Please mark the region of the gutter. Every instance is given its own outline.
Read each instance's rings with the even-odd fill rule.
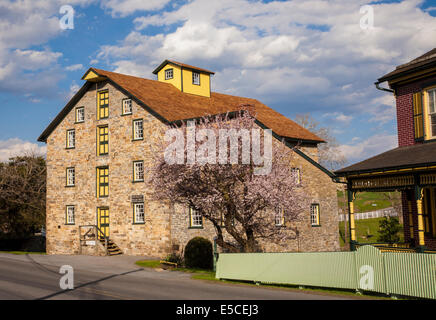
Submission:
[[[374,83],[377,89],[382,91],[391,92],[389,93],[394,93],[394,90],[386,88],[384,88],[380,87],[380,83],[382,82],[376,82]]]

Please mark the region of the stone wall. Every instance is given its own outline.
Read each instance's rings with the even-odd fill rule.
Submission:
[[[182,249],[190,239],[196,236],[202,236],[212,240],[214,236],[213,226],[208,222],[204,222],[204,229],[189,229],[189,214],[187,208],[151,200],[151,190],[147,182],[133,182],[133,161],[144,160],[145,175],[153,160],[152,153],[152,142],[162,136],[156,135],[164,126],[161,122],[132,100],[132,115],[121,115],[122,99],[126,98],[125,94],[107,82],[96,83],[77,103],[76,107],[85,106],[85,123],[75,123],[75,107],[71,111],[49,136],[47,142],[47,254],[77,254],[79,250],[78,226],[83,225],[96,225],[98,207],[109,207],[110,237],[125,254],[164,257],[176,248]],[[309,208],[301,214],[300,221],[294,223],[300,232],[299,238],[280,245],[265,244],[265,251],[331,251],[339,249],[338,238],[337,205],[336,186],[327,175],[296,154],[294,165],[300,167],[303,185],[312,202],[320,203],[321,227],[311,227]],[[96,198],[96,167],[109,165],[109,196],[104,198]],[[108,124],[109,130],[109,155],[97,156],[96,143],[97,126]],[[96,115],[97,90],[109,89],[109,118],[97,120]],[[131,195],[144,195],[145,224],[133,224],[133,206],[131,202]],[[144,119],[144,140],[132,141],[132,123],[134,119]],[[74,149],[66,149],[66,133],[67,129],[76,129],[76,145]],[[75,187],[66,187],[66,167],[75,167],[76,175]],[[75,205],[75,225],[66,224],[66,205]],[[308,155],[317,160],[317,148],[302,148]]]

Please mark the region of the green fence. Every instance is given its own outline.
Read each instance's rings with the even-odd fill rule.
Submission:
[[[348,289],[358,289],[394,295],[400,295],[436,299],[436,254],[408,253],[383,253],[373,246],[366,245],[353,252],[298,253],[254,253],[220,254],[217,264],[216,277],[220,279],[242,280],[273,284],[285,284]]]

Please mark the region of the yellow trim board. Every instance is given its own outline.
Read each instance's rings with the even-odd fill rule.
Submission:
[[[94,71],[90,70],[82,77],[82,80],[88,80],[86,81],[96,82],[104,80],[106,78],[103,76],[101,76],[95,73]]]

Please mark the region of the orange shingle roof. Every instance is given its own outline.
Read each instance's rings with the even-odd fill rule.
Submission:
[[[92,68],[98,74],[108,78],[132,94],[150,108],[170,122],[180,120],[195,118],[207,115],[219,114],[239,110],[241,105],[245,105],[249,104],[254,106],[257,120],[281,136],[299,140],[319,142],[325,142],[321,138],[284,116],[255,99],[234,96],[212,92],[210,98],[181,92],[177,88],[170,84],[153,80]]]

